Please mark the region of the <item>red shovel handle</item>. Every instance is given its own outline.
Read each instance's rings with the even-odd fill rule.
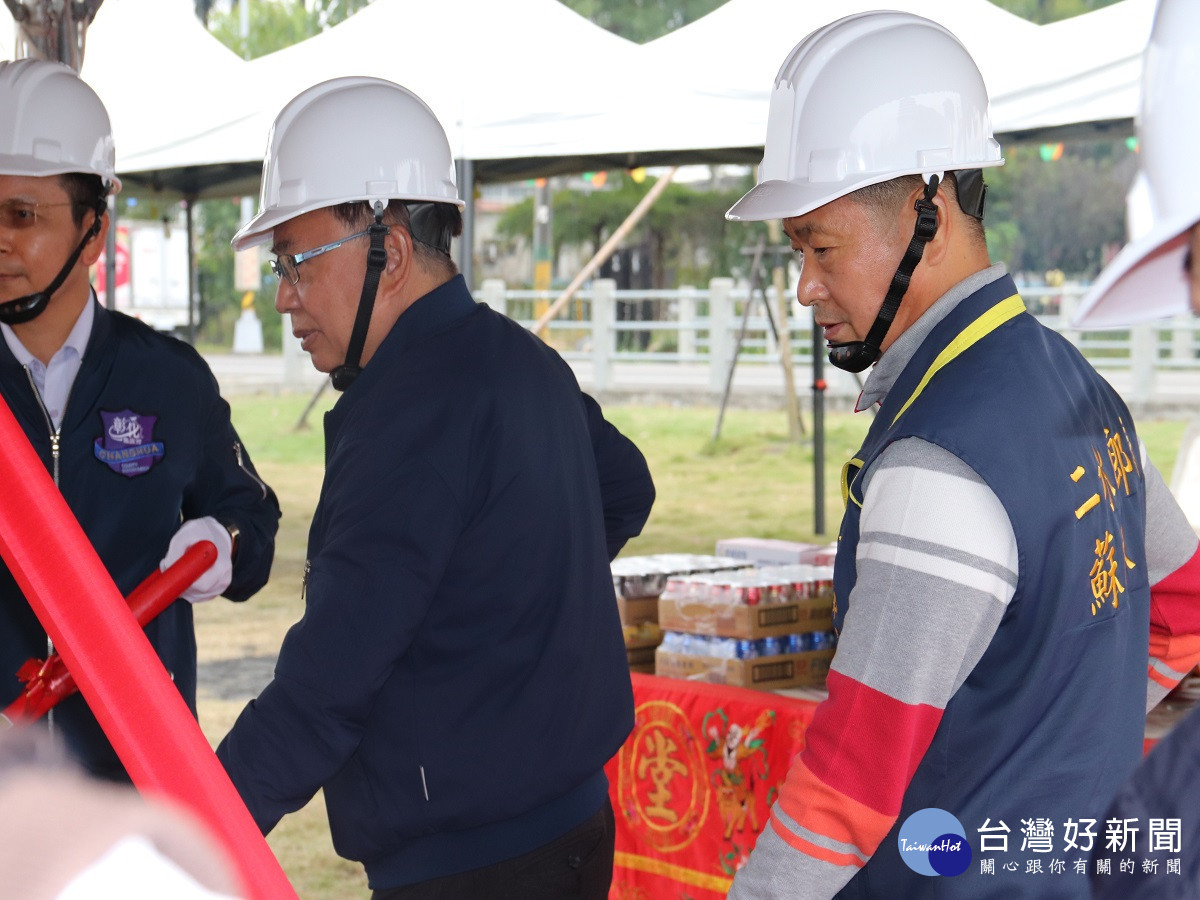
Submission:
[[[126,600],[139,625],[144,627],[162,612],[216,562],[218,552],[214,544],[208,541],[199,541],[189,547],[179,559],[164,571],[155,570],[130,592]],[[18,674],[26,683],[25,691],[0,714],[10,720],[32,720],[40,717],[77,690],[74,680],[59,655],[55,653],[44,661],[28,660]]]

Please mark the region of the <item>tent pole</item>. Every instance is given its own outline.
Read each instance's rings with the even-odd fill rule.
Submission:
[[[194,346],[196,341],[196,307],[197,279],[194,240],[194,197],[189,197],[185,201],[187,244],[187,280],[188,288],[187,292],[188,308],[187,318],[188,338],[188,343]]]
[[[111,195],[107,198],[109,217],[109,228],[106,236],[105,257],[105,308],[111,310],[117,309],[116,294],[117,250],[117,234],[118,228],[116,195]]]
[[[459,244],[459,269],[463,276],[469,291],[474,287],[473,258],[475,222],[475,177],[473,160],[464,158],[456,161],[460,195],[466,201],[463,213],[463,229]]]

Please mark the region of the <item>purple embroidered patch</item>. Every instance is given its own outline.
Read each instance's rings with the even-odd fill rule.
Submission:
[[[94,446],[94,455],[116,473],[129,477],[134,477],[145,473],[164,456],[164,443],[153,440],[153,430],[158,417],[143,415],[126,409],[114,412],[100,410],[104,431],[102,437],[96,439]]]

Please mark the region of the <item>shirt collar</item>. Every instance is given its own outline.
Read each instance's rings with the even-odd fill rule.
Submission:
[[[462,275],[458,274],[445,283],[419,298],[401,314],[382,344],[380,350],[386,346],[393,353],[438,332],[477,308],[477,304],[471,296]]]
[[[75,352],[81,360],[89,341],[95,317],[95,300],[93,294],[84,307],[64,342],[54,356],[69,348]],[[9,325],[0,322],[0,332],[17,362],[23,366],[42,365],[40,361],[29,352]]]
[[[951,288],[894,341],[873,367],[867,378],[855,408],[856,412],[861,411],[876,403],[882,403],[897,379],[931,331],[962,301],[980,289],[1007,274],[1004,263],[996,263],[967,277]]]

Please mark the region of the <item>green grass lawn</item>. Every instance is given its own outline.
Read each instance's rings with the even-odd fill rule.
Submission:
[[[653,473],[659,496],[643,535],[629,543],[622,556],[669,552],[712,553],[719,538],[744,536],[827,542],[835,537],[841,510],[839,479],[842,463],[852,455],[870,423],[869,413],[827,415],[825,478],[825,533],[814,533],[813,442],[790,443],[783,412],[728,410],[719,442],[711,441],[717,410],[702,408],[612,406],[605,415],[643,449]],[[308,525],[316,504],[323,471],[322,415],[338,397],[327,389],[309,416],[307,429],[295,429],[309,396],[234,397],[232,403],[235,423],[260,472],[278,493],[283,512],[271,582],[247,604],[209,603],[196,608],[201,677],[200,715],[202,727],[215,747],[253,692],[216,690],[204,672],[239,670],[253,663],[267,672],[285,631],[303,612],[299,592]],[[332,849],[320,795],[302,811],[285,818],[269,837],[271,846],[303,900],[331,900],[368,896],[361,868],[338,858]],[[1186,421],[1148,421],[1139,429],[1152,457],[1169,481]]]

